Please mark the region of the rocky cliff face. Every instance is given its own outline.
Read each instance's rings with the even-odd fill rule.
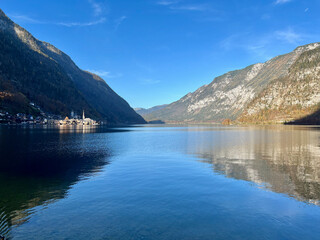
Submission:
[[[13,22],[0,10],[0,108],[13,112],[30,112],[29,102],[36,102],[43,110],[57,114],[68,114],[72,109],[81,114],[83,108],[89,117],[107,120],[110,123],[145,123],[144,119],[133,110],[126,101],[116,94],[106,83],[103,79],[91,73],[79,69],[70,57],[52,45],[48,43],[40,41],[35,38],[27,31]]]
[[[317,43],[298,48],[294,51],[302,53],[299,57],[289,69],[288,74],[269,83],[266,87],[247,107],[239,119],[241,122],[285,122],[296,121],[316,112],[319,108],[320,98],[320,86],[319,82],[320,78],[320,44]]]
[[[237,120],[239,117],[246,122],[245,117],[257,113],[263,108],[273,104],[277,101],[283,101],[282,97],[283,93],[279,91],[277,96],[275,96],[274,101],[266,103],[262,102],[271,97],[266,95],[264,100],[254,105],[253,101],[257,102],[257,98],[263,92],[269,90],[271,95],[275,93],[270,89],[279,90],[279,79],[285,79],[294,74],[298,75],[301,80],[309,77],[307,76],[318,74],[314,65],[304,71],[301,67],[300,72],[294,70],[298,64],[302,65],[306,59],[302,57],[312,51],[317,51],[319,44],[317,43],[300,47],[290,53],[276,57],[264,63],[255,64],[240,70],[229,72],[215,79],[209,84],[201,87],[194,92],[188,94],[179,100],[162,109],[143,115],[148,120],[152,120],[159,119],[168,122],[172,121],[187,122],[219,122],[225,119]],[[310,95],[308,102],[302,105],[302,108],[312,105],[319,101],[313,97],[317,96],[308,94],[308,86],[314,88],[311,83],[305,86],[300,86],[301,90],[305,92],[305,95]],[[317,62],[317,57],[312,57],[313,61]],[[317,84],[315,80],[312,84]]]

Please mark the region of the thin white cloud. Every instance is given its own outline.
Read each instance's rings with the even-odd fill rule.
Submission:
[[[19,22],[35,24],[43,24],[58,25],[68,27],[82,27],[91,26],[104,23],[105,21],[106,23],[106,18],[103,17],[99,19],[94,21],[84,22],[55,22],[40,20],[24,15],[8,14],[8,16],[14,20],[14,21]]]
[[[275,34],[278,39],[292,44],[296,44],[303,39],[302,35],[294,31],[294,30],[290,28],[282,31],[276,31]]]
[[[12,14],[8,14],[9,17],[15,21],[19,21],[27,23],[43,24],[47,23],[48,22],[41,21],[30,17],[25,15],[18,15]]]
[[[243,48],[251,50],[256,50],[265,48],[266,46],[273,45],[277,42],[281,41],[287,44],[299,44],[303,40],[308,39],[308,35],[296,32],[293,28],[288,28],[283,30],[279,30],[256,36],[249,32],[245,32],[237,34],[233,34],[223,40],[220,44],[223,49],[227,50],[231,50],[235,48]]]
[[[175,10],[193,11],[204,11],[208,10],[208,7],[204,5],[198,5],[194,4],[196,5],[182,5],[174,6],[170,6],[170,9]]]
[[[241,36],[240,34],[233,34],[227,37],[222,41],[221,40],[220,45],[224,50],[228,51],[234,48],[239,44],[239,40]]]
[[[55,23],[53,24],[60,25],[67,27],[80,27],[91,26],[99,24],[106,22],[106,18],[101,18],[95,21],[83,22],[63,22]]]
[[[127,19],[127,16],[121,16],[121,17],[115,20],[115,30],[117,30],[122,23]]]
[[[98,18],[100,15],[101,16],[103,12],[103,8],[101,4],[96,2],[95,0],[88,0],[93,10],[93,12],[94,16],[99,19],[95,20],[86,22],[58,22],[46,21],[33,18],[26,15],[16,14],[8,14],[9,17],[16,21],[20,22],[36,24],[45,24],[58,25],[68,27],[80,27],[91,26],[99,24],[106,22],[106,17],[102,17]],[[125,19],[119,19],[122,21]],[[120,21],[118,25],[121,23]]]
[[[277,0],[273,3],[277,4],[275,5],[287,3],[293,1],[291,0]]]
[[[98,70],[88,69],[87,71],[97,75],[101,77],[108,78],[117,78],[122,76],[122,74],[111,74],[111,72],[102,70]]]
[[[223,40],[220,44],[221,48],[227,51],[231,51],[235,49],[241,49],[257,57],[260,57],[261,60],[267,60],[271,58],[270,54],[272,50],[276,44],[282,44],[286,46],[291,45],[295,47],[302,43],[306,40],[314,37],[311,36],[304,33],[300,33],[296,31],[292,28],[287,28],[259,35],[256,35],[250,32],[244,32],[236,34],[233,34]]]
[[[210,7],[208,5],[204,4],[186,4],[184,3],[180,0],[163,0],[156,2],[157,5],[161,5],[162,6],[167,7],[172,10],[189,11],[205,11],[210,10]]]
[[[166,0],[157,2],[158,5],[168,6],[178,3],[178,1],[164,1]]]
[[[92,7],[94,11],[94,15],[96,16],[100,16],[102,13],[102,8],[101,4],[100,4],[93,0],[88,0],[91,5],[91,7]]]
[[[267,45],[268,45],[267,42],[261,42],[259,43],[250,45],[250,44],[245,47],[248,52],[252,54],[261,58],[261,60],[265,60],[264,61],[268,60],[272,58],[270,55]]]

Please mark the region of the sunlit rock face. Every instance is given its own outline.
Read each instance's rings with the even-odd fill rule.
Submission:
[[[320,78],[320,51],[319,44],[315,43],[302,47],[297,48],[295,52],[301,53],[298,59],[290,67],[287,75],[272,82],[249,104],[239,119],[245,122],[268,121],[272,121],[281,122],[295,120],[306,116],[318,110],[318,105],[320,102],[320,86],[319,82]]]
[[[286,89],[288,86],[282,86],[280,80],[293,74],[292,68],[300,61],[309,61],[312,59],[319,62],[317,57],[301,60],[304,54],[312,51],[316,51],[320,48],[318,43],[299,47],[292,52],[284,55],[278,56],[264,63],[255,64],[243,69],[229,72],[213,80],[210,84],[202,86],[194,92],[188,94],[179,100],[159,110],[142,115],[148,120],[160,119],[169,122],[179,121],[186,122],[219,122],[224,119],[228,118],[234,120],[249,115],[255,114],[261,110],[271,105],[276,108],[284,102],[288,105],[293,103],[298,104],[302,103],[302,107],[309,107],[320,101],[320,96],[317,90],[317,76],[319,76],[319,70],[314,65],[307,69],[300,69],[297,77],[303,80],[307,79],[311,76],[314,77],[314,81],[307,84],[300,84],[297,91],[292,93],[288,92],[291,98],[289,102],[282,97],[284,93],[278,89]],[[268,94],[260,101],[255,105],[251,105],[267,88]],[[300,97],[300,95],[295,94],[298,90],[303,92],[310,97]],[[315,93],[309,96],[309,88],[312,86],[316,88]],[[298,86],[294,85],[292,88]]]

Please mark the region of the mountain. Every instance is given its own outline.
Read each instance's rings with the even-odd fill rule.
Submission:
[[[298,48],[296,51],[302,52],[298,59],[290,67],[286,76],[277,79],[268,84],[266,88],[256,96],[250,104],[246,108],[238,120],[245,122],[288,122],[306,124],[315,124],[320,122],[320,115],[319,111],[320,107],[320,44],[314,44],[312,45],[308,45],[307,48]]]
[[[143,115],[152,113],[153,112],[161,109],[166,107],[169,104],[162,104],[164,105],[160,105],[150,108],[134,108],[134,109],[139,115]]]
[[[84,109],[87,116],[98,119],[103,119],[110,123],[145,123],[144,119],[133,110],[126,101],[119,96],[107,85],[105,81],[98,76],[89,72],[79,69],[69,56],[50,44],[36,39],[27,31],[12,21],[0,9],[0,108],[13,113],[20,112],[33,113],[35,110],[30,106],[30,102],[33,102],[40,106],[44,111],[55,114],[68,115],[73,110],[80,114]]]
[[[258,63],[239,70],[232,71],[216,78],[209,84],[201,87],[194,92],[186,95],[179,100],[170,104],[164,108],[142,115],[147,120],[161,120],[167,122],[220,122],[225,119],[237,120],[244,122],[252,122],[256,117],[261,115],[265,108],[271,109],[287,108],[287,100],[292,106],[292,111],[296,106],[301,108],[300,114],[293,116],[298,118],[306,114],[310,113],[317,108],[316,104],[320,102],[317,79],[318,67],[320,62],[317,55],[320,50],[319,43],[314,43],[299,47],[290,53],[278,56],[264,63]],[[288,113],[283,109],[278,110],[283,114],[278,118],[274,118],[270,121],[285,121],[288,117]],[[290,84],[291,93],[289,90],[284,96],[279,87],[281,85],[284,91]],[[268,97],[268,104],[260,104],[267,99]],[[282,101],[283,105],[277,105],[278,101]],[[286,99],[289,95],[293,98],[290,100]],[[315,92],[310,95],[310,91]]]

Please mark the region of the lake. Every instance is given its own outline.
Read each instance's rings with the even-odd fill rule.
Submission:
[[[12,239],[163,239],[297,239],[320,239],[320,128],[295,126],[260,126],[249,127],[144,125],[115,128],[98,127],[80,128],[67,127],[58,129],[41,127],[27,128],[20,127],[0,126],[0,234]]]

